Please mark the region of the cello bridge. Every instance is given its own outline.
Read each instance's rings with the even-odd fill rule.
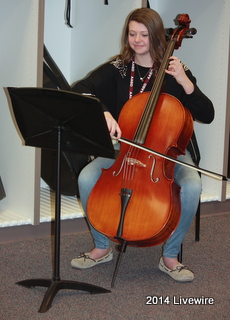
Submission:
[[[140,161],[136,159],[132,158],[126,158],[126,161],[128,165],[137,165],[141,167],[146,167],[146,165]]]
[[[131,153],[127,153],[125,157],[124,157],[122,162],[121,167],[120,167],[118,172],[114,171],[113,174],[114,177],[118,176],[120,174],[122,170],[126,165],[126,164],[132,166],[137,165],[141,167],[146,167],[146,165],[140,161],[136,159],[129,157],[128,158],[128,154],[129,154]]]

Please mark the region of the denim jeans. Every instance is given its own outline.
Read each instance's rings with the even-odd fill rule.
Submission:
[[[195,216],[198,205],[201,192],[201,180],[197,171],[182,165],[176,163],[174,171],[174,181],[181,187],[181,215],[179,223],[176,229],[169,239],[165,242],[163,250],[163,256],[175,259],[180,251],[180,247],[191,224]],[[101,175],[101,169],[103,168],[107,169],[113,164],[114,160],[112,159],[98,157],[85,167],[81,172],[78,179],[80,197],[83,209],[87,215],[86,206],[89,195],[92,189]],[[94,240],[95,248],[105,249],[110,247],[110,239],[97,231],[91,226],[91,230]],[[185,155],[178,156],[178,160],[194,165],[189,152],[187,151]],[[117,144],[114,148],[118,148]]]

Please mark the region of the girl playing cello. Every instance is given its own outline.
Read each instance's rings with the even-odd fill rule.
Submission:
[[[140,8],[130,13],[126,20],[123,33],[121,53],[95,70],[88,76],[74,85],[72,90],[79,93],[89,93],[94,95],[102,102],[105,117],[111,137],[121,138],[122,130],[117,122],[121,109],[128,100],[140,92],[150,91],[155,77],[161,64],[166,48],[166,41],[163,23],[157,12],[148,8]],[[180,187],[181,214],[179,223],[175,231],[164,244],[162,257],[159,262],[159,269],[178,281],[184,282],[194,280],[194,274],[185,266],[178,262],[177,258],[182,243],[195,215],[201,194],[201,180],[198,172],[176,163],[174,171],[174,180]],[[196,84],[196,80],[189,69],[175,56],[171,56],[164,80],[163,91],[179,99],[185,108],[189,110],[192,115],[193,119],[208,124],[214,119],[214,109],[212,103],[200,90]],[[113,257],[113,253],[110,247],[110,239],[90,226],[95,246],[90,252],[81,254],[70,262],[73,267],[82,269],[89,268],[111,261]],[[86,213],[86,206],[89,194],[100,177],[102,168],[108,169],[115,160],[98,157],[83,169],[78,179],[80,196],[83,207]],[[177,159],[190,164],[193,164],[188,145],[185,155],[180,155]],[[114,147],[119,149],[119,143]]]

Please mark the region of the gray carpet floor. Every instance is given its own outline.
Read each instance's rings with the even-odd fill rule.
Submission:
[[[47,288],[39,287],[25,288],[14,283],[22,280],[36,278],[52,279],[52,238],[47,238],[0,244],[0,251],[1,255],[0,266],[1,281],[0,288],[0,320],[23,320],[50,319],[54,320],[63,319],[119,320],[178,319],[229,319],[230,303],[229,284],[230,286],[229,267],[230,214],[201,217],[201,238],[199,242],[194,242],[194,227],[192,226],[183,244],[183,263],[189,266],[195,273],[195,280],[190,283],[178,283],[157,269],[158,260],[161,255],[161,246],[146,248],[138,248],[128,247],[123,256],[114,288],[111,288],[111,282],[116,262],[117,253],[114,249],[114,261],[88,270],[77,270],[70,267],[70,260],[75,257],[81,252],[89,251],[93,245],[91,235],[87,232],[61,236],[61,248],[60,271],[61,280],[72,280],[96,285],[112,291],[110,293],[100,294],[90,294],[84,291],[70,290],[61,290],[56,294],[51,307],[46,313],[39,313],[38,311]],[[202,303],[194,304],[195,299],[200,299]],[[192,298],[189,305],[188,297]],[[113,242],[111,247],[116,248]],[[72,222],[77,224],[77,219]]]

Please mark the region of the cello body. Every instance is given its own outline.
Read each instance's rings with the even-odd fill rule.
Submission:
[[[170,237],[179,222],[180,214],[180,189],[173,180],[174,163],[136,148],[121,144],[120,154],[111,168],[102,170],[102,175],[90,194],[87,205],[87,214],[90,222],[94,228],[114,241],[125,240],[128,245],[135,246],[150,246],[160,244]],[[193,121],[191,115],[175,97],[162,93],[159,98],[148,132],[144,145],[149,148],[176,158],[179,154],[183,154],[192,134],[193,128]],[[141,117],[149,97],[149,93],[145,92],[135,96],[126,103],[121,112],[118,123],[123,130],[123,135],[128,139],[133,139]],[[129,120],[128,130],[126,124]]]

